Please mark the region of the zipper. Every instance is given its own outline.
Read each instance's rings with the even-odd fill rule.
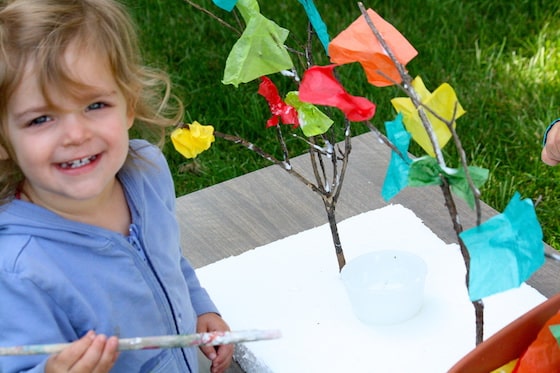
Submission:
[[[180,334],[179,326],[177,322],[177,317],[168,293],[161,279],[155,270],[152,263],[146,253],[141,242],[141,236],[138,228],[136,224],[132,223],[129,227],[129,234],[127,238],[128,243],[134,248],[134,250],[146,265],[150,271],[151,274],[156,281],[165,299],[167,305],[172,317],[175,334]],[[189,371],[192,372],[189,362],[184,351],[181,347],[180,349],[183,359]]]

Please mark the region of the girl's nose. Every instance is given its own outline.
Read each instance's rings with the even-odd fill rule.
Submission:
[[[66,146],[80,145],[86,142],[90,137],[91,133],[85,119],[81,119],[76,116],[72,115],[64,119],[62,129],[64,131],[63,136],[64,142],[62,143]]]

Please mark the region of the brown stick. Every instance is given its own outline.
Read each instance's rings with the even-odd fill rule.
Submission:
[[[467,175],[469,181],[469,185],[473,191],[478,207],[479,193],[475,187],[469,174],[464,150],[453,127],[457,109],[456,104],[453,117],[451,121],[446,121],[424,105],[423,105],[411,83],[412,79],[408,74],[405,68],[398,60],[395,55],[373,23],[361,1],[358,5],[368,25],[377,39],[385,50],[395,65],[403,81],[401,87],[410,98],[417,110],[422,123],[428,135],[438,162],[443,168],[445,165],[445,160],[434,131],[426,114],[425,109],[434,114],[449,127],[455,140],[455,144],[461,156],[461,161]],[[469,284],[470,270],[470,258],[469,253],[459,235],[463,230],[452,194],[448,183],[443,174],[440,176],[442,180],[441,189],[445,200],[445,204],[449,212],[453,227],[458,239],[466,268],[466,283],[467,289]],[[476,344],[482,343],[483,338],[483,311],[484,307],[482,301],[478,300],[472,303],[475,309],[476,321]],[[385,144],[391,143],[386,138],[382,138]],[[478,210],[476,215],[480,216]],[[390,148],[395,149],[394,145]]]

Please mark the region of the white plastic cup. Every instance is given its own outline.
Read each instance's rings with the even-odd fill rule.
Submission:
[[[426,263],[419,256],[408,252],[395,250],[382,250],[368,253],[360,256],[350,261],[343,268],[341,272],[341,278],[345,286],[355,314],[362,321],[368,324],[395,324],[409,319],[418,313],[423,303],[425,278],[427,271]]]

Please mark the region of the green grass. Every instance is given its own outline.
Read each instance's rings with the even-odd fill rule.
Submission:
[[[515,191],[530,199],[543,198],[536,208],[547,242],[556,248],[560,248],[557,218],[560,207],[560,194],[556,189],[560,168],[546,167],[540,160],[541,136],[548,123],[560,116],[560,6],[557,0],[473,0],[469,1],[447,0],[381,0],[364,4],[373,8],[400,31],[420,53],[407,67],[412,76],[421,75],[428,89],[433,90],[446,81],[453,86],[467,114],[458,120],[458,130],[471,164],[491,169],[491,178],[482,190],[482,199],[501,212]],[[148,63],[166,69],[172,76],[177,93],[186,105],[185,119],[213,125],[220,131],[240,135],[257,143],[267,149],[276,149],[274,134],[263,127],[270,113],[262,98],[256,94],[257,83],[253,82],[236,87],[221,85],[226,57],[239,36],[181,0],[128,0],[128,4],[139,26],[143,48]],[[168,146],[164,149],[173,170],[179,196],[269,165],[251,153],[218,140],[210,150],[193,161],[184,160]],[[389,100],[400,93],[394,88],[378,88],[368,85],[358,65],[341,68],[343,82],[350,93],[366,96],[379,106],[373,123],[380,128],[395,115]],[[300,50],[306,38],[307,18],[298,0],[289,0],[284,2],[260,1],[261,13],[292,32],[287,45]],[[360,13],[355,1],[315,1],[333,37],[350,24]],[[195,0],[241,30],[234,15],[215,7],[210,0]],[[317,42],[315,59],[318,64],[328,64]],[[366,128],[356,125],[355,133],[365,132]],[[449,151],[450,164],[456,161],[453,151]],[[295,143],[295,153],[303,151],[303,147]]]

